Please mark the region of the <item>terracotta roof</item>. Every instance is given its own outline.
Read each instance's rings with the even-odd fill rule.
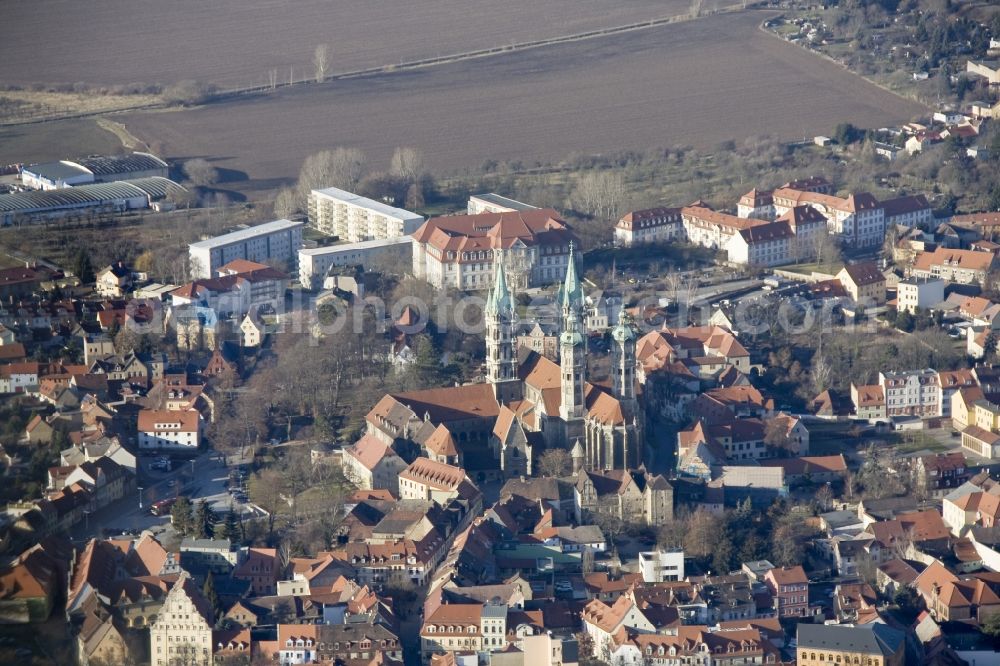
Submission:
[[[849,195],[846,199],[832,195],[817,192],[797,190],[793,188],[783,187],[775,190],[773,195],[776,202],[787,205],[790,201],[793,205],[808,204],[814,204],[843,212],[854,213],[864,210],[872,210],[880,207],[877,199],[869,193],[857,193]]]
[[[914,263],[914,269],[928,271],[934,266],[939,266],[977,271],[983,271],[988,270],[996,258],[994,254],[987,252],[967,250],[960,250],[938,247],[932,252],[923,252],[918,255]]]
[[[244,259],[236,259],[224,265],[217,270],[217,273],[224,274],[231,274],[243,273],[272,268],[265,264],[260,263]]]
[[[773,581],[779,585],[797,585],[809,582],[809,578],[806,574],[805,570],[800,566],[792,567],[775,567],[766,574],[775,580]]]
[[[826,224],[827,220],[826,216],[818,210],[811,206],[803,205],[790,208],[782,215],[777,217],[776,221],[779,222],[783,221],[788,223],[794,231],[798,226]]]
[[[480,251],[489,259],[493,249],[506,249],[518,244],[528,245],[551,244],[566,245],[575,238],[569,228],[553,209],[533,209],[521,211],[438,217],[427,220],[413,235],[415,242],[428,244],[441,254],[443,259],[455,262],[472,261],[484,261],[479,256]],[[448,259],[444,252],[455,252],[454,258]],[[473,258],[465,258],[463,253],[473,253]]]
[[[380,461],[388,455],[395,455],[391,448],[372,435],[365,433],[353,446],[345,448],[345,452],[357,460],[365,469],[374,470]]]
[[[979,441],[990,445],[994,445],[1000,442],[1000,434],[994,433],[974,425],[968,425],[962,432],[963,435],[967,435]]]
[[[783,467],[786,475],[803,475],[811,473],[843,473],[847,471],[847,465],[843,454],[827,456],[805,456],[796,458],[778,459],[768,459],[760,461],[761,466],[772,467]]]
[[[467,478],[465,472],[460,468],[426,458],[419,457],[398,475],[403,478],[424,484],[436,489],[445,490],[454,490]]]
[[[424,445],[428,451],[437,455],[446,456],[458,456],[459,453],[452,435],[446,426],[442,424],[437,426],[434,432],[426,441]]]
[[[863,385],[855,387],[857,394],[857,407],[866,407],[884,405],[885,401],[884,391],[881,385]]]
[[[730,214],[718,212],[704,206],[690,206],[682,208],[681,212],[688,222],[701,226],[717,226],[723,228],[725,233],[731,234],[754,227],[768,225],[772,223],[751,218],[742,218]]]
[[[951,218],[951,222],[957,224],[962,224],[976,226],[1000,226],[1000,212],[981,212],[969,214],[956,215]]]
[[[935,471],[939,472],[954,471],[958,469],[964,469],[966,465],[965,457],[961,451],[949,453],[923,456],[920,460],[926,471]]]
[[[195,410],[178,411],[172,410],[141,410],[138,416],[138,431],[143,432],[165,431],[174,432],[197,432],[199,427],[200,413]],[[157,427],[157,424],[171,424],[166,427]]]
[[[410,408],[421,419],[426,413],[432,422],[439,423],[478,417],[480,418],[493,419],[499,414],[499,405],[490,385],[484,383],[454,387],[436,388],[391,395],[393,399]]]
[[[675,208],[657,207],[648,209],[632,211],[621,217],[616,226],[622,229],[633,229],[639,227],[641,222],[648,221],[654,221],[654,224],[660,224],[661,220],[672,221],[680,221],[681,208]]]

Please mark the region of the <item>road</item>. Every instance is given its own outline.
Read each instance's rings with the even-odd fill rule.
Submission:
[[[154,516],[149,512],[153,502],[185,494],[197,503],[205,498],[217,513],[228,511],[231,500],[226,487],[229,470],[214,451],[208,451],[187,462],[175,463],[178,467],[171,472],[163,474],[151,471],[148,466],[152,459],[140,457],[140,491],[86,517],[84,521],[75,528],[72,535],[75,539],[84,539],[103,533],[111,534],[135,530],[152,530],[158,534],[169,526],[169,516]],[[252,513],[250,507],[234,502],[234,508],[242,513]]]

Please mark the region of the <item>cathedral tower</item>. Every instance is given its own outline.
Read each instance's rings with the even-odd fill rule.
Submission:
[[[486,337],[486,373],[487,381],[493,388],[496,399],[502,403],[519,398],[519,383],[517,375],[517,359],[515,351],[516,340],[514,334],[515,314],[512,297],[507,285],[501,251],[497,251],[495,257],[494,283],[484,310]]]
[[[611,350],[612,356],[611,370],[613,377],[612,387],[614,395],[631,414],[635,412],[636,331],[631,318],[626,311],[623,300],[617,323],[611,334],[613,341]]]

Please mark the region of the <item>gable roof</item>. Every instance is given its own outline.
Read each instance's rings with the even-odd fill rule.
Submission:
[[[943,266],[978,271],[988,270],[996,258],[994,254],[988,252],[952,249],[939,247],[932,252],[922,252],[917,256],[913,266],[914,269],[928,271],[934,266]]]
[[[886,280],[885,276],[874,262],[862,262],[845,266],[843,270],[854,285],[858,286],[863,286],[884,283]]]
[[[371,434],[365,433],[353,446],[344,448],[346,453],[357,460],[365,469],[372,470],[387,456],[395,455],[393,450],[388,446]]]

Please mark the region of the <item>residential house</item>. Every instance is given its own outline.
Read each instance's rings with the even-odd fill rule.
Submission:
[[[967,468],[964,455],[960,452],[951,452],[953,453],[925,455],[917,458],[914,463],[914,472],[920,486],[932,494],[958,487],[967,481],[971,476],[971,471]]]
[[[851,399],[857,418],[869,420],[878,419],[885,419],[887,415],[887,408],[884,389],[880,384],[870,385],[858,385],[851,383]]]
[[[139,412],[137,428],[139,449],[165,449],[194,451],[199,447],[202,424],[201,414],[195,410],[156,410],[144,409]]]
[[[886,278],[874,262],[865,262],[845,266],[836,276],[854,302],[859,304],[876,306],[884,304],[886,299]]]
[[[879,383],[884,391],[887,416],[916,416],[927,417],[940,415],[942,409],[940,401],[942,397],[939,374],[931,369],[894,372],[883,372],[879,374]]]
[[[276,593],[277,582],[280,572],[280,568],[277,550],[272,548],[249,547],[244,560],[237,566],[232,575],[234,579],[249,581],[251,593],[255,595],[272,595]]]
[[[776,613],[779,618],[792,617],[803,617],[807,615],[809,610],[808,585],[809,581],[801,565],[792,567],[777,567],[773,568],[765,574],[764,581],[770,591],[773,598]]]
[[[345,448],[342,456],[344,475],[362,489],[388,489],[394,494],[399,494],[399,474],[408,467],[405,462],[387,445],[370,434],[365,434],[353,445]]]
[[[0,570],[0,623],[7,624],[35,623],[44,622],[50,617],[54,603],[60,591],[60,563],[41,544],[36,544],[19,554],[15,559]]]
[[[96,274],[95,287],[95,291],[101,296],[108,298],[121,298],[125,297],[132,284],[132,270],[119,261],[118,263],[107,266]]]
[[[934,277],[923,277],[911,276],[904,279],[899,280],[897,287],[897,310],[901,312],[907,312],[914,314],[919,310],[926,311],[932,307],[943,302],[945,283],[943,279]]]
[[[962,284],[981,284],[985,282],[986,276],[996,263],[996,257],[993,253],[968,250],[960,250],[939,247],[932,252],[924,252],[918,255],[911,270],[912,275],[918,277],[935,277]]]

